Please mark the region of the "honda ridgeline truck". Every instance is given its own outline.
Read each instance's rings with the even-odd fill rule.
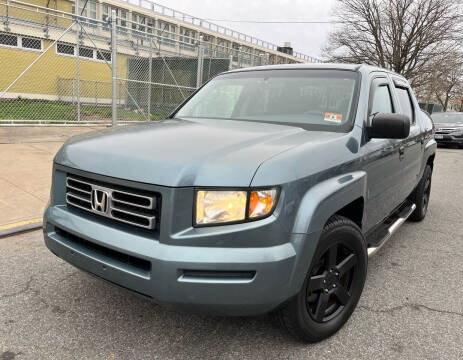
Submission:
[[[242,69],[221,74],[204,85],[164,120],[146,124],[100,130],[72,137],[64,144],[55,157],[50,203],[44,214],[44,235],[46,246],[56,255],[80,269],[157,302],[188,311],[227,315],[253,315],[270,312],[277,314],[288,330],[305,341],[319,341],[336,332],[350,317],[361,295],[367,272],[368,256],[374,254],[408,218],[418,222],[425,217],[429,201],[432,171],[436,148],[431,120],[420,108],[407,80],[392,72],[364,65],[283,65]]]

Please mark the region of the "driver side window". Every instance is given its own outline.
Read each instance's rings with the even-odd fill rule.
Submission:
[[[391,95],[388,84],[380,84],[376,86],[373,95],[373,99],[371,104],[370,115],[373,115],[377,113],[392,113],[394,112]]]

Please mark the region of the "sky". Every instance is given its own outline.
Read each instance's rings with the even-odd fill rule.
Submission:
[[[336,0],[151,0],[156,3],[204,19],[248,20],[269,21],[317,21],[330,20]],[[321,50],[333,25],[327,24],[265,24],[233,23],[220,21],[215,23],[278,45],[290,41],[294,50],[317,58],[322,56]]]

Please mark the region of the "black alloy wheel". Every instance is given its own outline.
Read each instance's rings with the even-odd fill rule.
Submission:
[[[419,221],[423,220],[427,213],[430,197],[432,181],[432,169],[430,165],[426,165],[423,175],[420,181],[415,189],[412,193],[409,198],[416,206],[416,208],[412,214],[410,215],[409,219],[413,221]]]
[[[429,202],[430,193],[431,187],[431,178],[432,177],[428,176],[425,181],[424,188],[422,203],[422,211],[425,215],[426,214]]]
[[[336,215],[329,219],[323,230],[316,250],[313,255],[307,275],[298,294],[278,310],[278,316],[284,327],[297,338],[307,342],[315,342],[325,339],[339,330],[350,317],[356,306],[363,290],[367,272],[367,253],[366,244],[360,228],[352,220]]]
[[[317,260],[307,284],[306,291],[306,296],[307,310],[310,316],[317,322],[325,322],[329,321],[338,315],[351,299],[351,292],[352,284],[358,280],[359,273],[357,269],[358,265],[357,260],[357,255],[343,243],[335,243]]]

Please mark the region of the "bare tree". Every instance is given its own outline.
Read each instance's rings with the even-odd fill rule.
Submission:
[[[338,0],[338,6],[335,13],[341,24],[329,35],[328,45],[324,48],[328,61],[355,63],[365,63],[390,69],[405,76],[412,81],[412,85],[416,87],[424,85],[419,82],[425,78],[419,74],[430,74],[439,56],[453,52],[460,46],[462,38],[461,34],[463,19],[460,12],[461,0]]]
[[[456,105],[457,99],[461,94],[463,79],[463,57],[458,53],[444,57],[441,62],[439,62],[435,72],[437,80],[432,88],[436,100],[443,106],[443,111],[447,111],[450,104]]]

